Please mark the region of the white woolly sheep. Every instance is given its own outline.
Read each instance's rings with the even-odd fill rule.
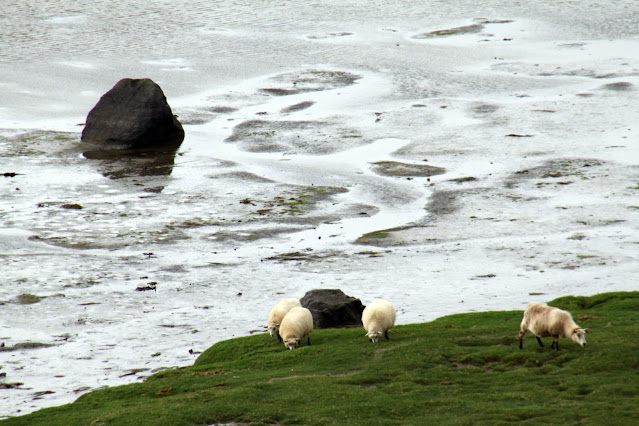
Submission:
[[[371,342],[375,343],[384,335],[387,340],[389,340],[388,331],[394,325],[396,317],[395,309],[391,303],[385,300],[376,300],[367,306],[362,313],[362,322],[367,332],[366,336],[370,339]]]
[[[271,336],[277,335],[278,341],[282,342],[279,332],[280,325],[284,317],[292,307],[301,306],[299,300],[294,298],[286,298],[288,299],[283,299],[278,302],[269,313],[268,324],[268,329]]]
[[[559,352],[558,338],[570,338],[582,347],[586,346],[585,334],[587,330],[580,327],[575,323],[570,313],[555,307],[550,307],[542,303],[532,302],[527,305],[521,324],[519,336],[520,340],[519,347],[523,349],[523,337],[528,330],[535,335],[540,346],[544,347],[540,337],[553,336],[553,342],[551,345],[551,350],[554,346]]]
[[[313,318],[309,309],[300,306],[300,307],[292,307],[282,320],[279,330],[281,337],[287,349],[294,349],[299,345],[302,338],[307,337],[307,342],[310,346],[310,334],[313,329]]]

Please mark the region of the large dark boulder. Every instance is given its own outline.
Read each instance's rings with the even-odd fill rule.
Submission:
[[[315,328],[334,328],[358,326],[362,326],[361,318],[364,307],[359,299],[345,295],[340,289],[318,289],[307,292],[300,301],[301,305],[307,308],[311,311]]]
[[[184,131],[181,124],[173,114],[171,109],[162,90],[156,83],[149,79],[133,79],[127,78],[119,81],[113,88],[103,95],[93,109],[89,112],[82,135],[82,141],[98,149],[111,150],[163,150],[170,149],[177,150],[184,138]]]

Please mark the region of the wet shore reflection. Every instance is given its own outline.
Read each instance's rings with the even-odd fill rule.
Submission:
[[[88,150],[83,152],[83,156],[88,159],[97,161],[97,170],[104,176],[112,179],[116,179],[132,177],[150,177],[167,176],[171,174],[173,169],[177,152],[177,147],[164,147],[150,150],[148,149],[142,150],[138,149],[100,150]]]

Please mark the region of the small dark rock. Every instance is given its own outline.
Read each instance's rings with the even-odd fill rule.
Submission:
[[[447,29],[443,29],[417,35],[416,35],[411,38],[418,39],[428,39],[458,35],[469,34],[474,33],[478,33],[484,29],[484,25],[480,24],[473,24],[464,26]]]
[[[56,346],[53,344],[44,343],[36,342],[24,342],[22,343],[17,343],[13,346],[4,346],[0,347],[0,352],[7,352],[21,350],[28,350],[33,349],[46,348]]]
[[[552,171],[554,172],[549,172],[543,175],[542,177],[550,177],[554,178],[561,177],[564,175],[561,172],[557,171]]]
[[[65,209],[71,209],[80,210],[84,208],[79,204],[75,204],[76,203],[72,204],[63,204],[61,207]]]
[[[470,176],[466,176],[468,177],[463,177],[452,179],[453,182],[459,183],[463,183],[468,182],[477,181],[477,178]]]
[[[140,286],[136,287],[135,291],[151,291],[149,290],[157,291],[156,286],[155,284],[149,283],[151,285],[145,286]]]
[[[307,308],[311,311],[315,328],[337,328],[362,325],[361,318],[364,307],[359,299],[345,295],[340,289],[317,289],[307,292],[300,301],[302,306]]]
[[[0,389],[16,389],[21,387],[24,383],[20,382],[16,382],[14,383],[0,383]]]
[[[32,395],[34,400],[42,399],[43,396],[53,394],[56,392],[50,390],[46,390],[44,391],[40,391],[36,392]]]
[[[282,109],[281,112],[284,113],[289,113],[303,110],[308,108],[315,104],[315,102],[313,101],[304,101],[287,107]]]

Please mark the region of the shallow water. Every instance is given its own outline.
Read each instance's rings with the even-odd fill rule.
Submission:
[[[192,363],[199,353],[218,340],[263,331],[269,309],[281,297],[299,297],[312,288],[339,288],[367,303],[379,296],[391,300],[398,309],[398,323],[420,322],[456,312],[521,308],[532,299],[548,301],[561,295],[635,289],[638,234],[639,133],[635,125],[639,88],[638,6],[633,2],[615,2],[602,10],[598,3],[494,2],[418,3],[412,2],[331,2],[291,5],[287,2],[74,2],[63,7],[43,1],[4,6],[0,22],[0,165],[0,256],[3,263],[0,290],[0,374],[9,389],[0,389],[0,417],[27,413],[42,407],[70,402],[87,390],[139,380],[162,368]],[[81,125],[98,98],[123,77],[149,77],[162,86],[187,135],[174,159],[86,159],[79,144]],[[403,163],[390,175],[373,162]],[[422,175],[424,166],[441,167],[444,174]],[[446,37],[423,37],[436,30],[454,30]],[[32,348],[29,341],[53,346]],[[472,25],[477,31],[455,30]]]

